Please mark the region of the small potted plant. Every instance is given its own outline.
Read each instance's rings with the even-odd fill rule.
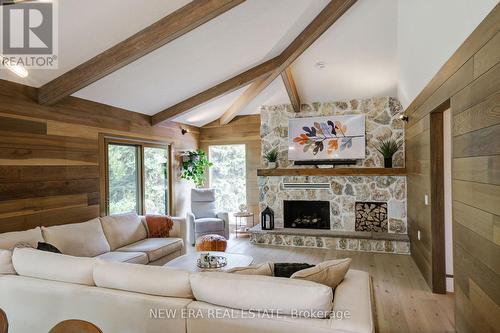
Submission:
[[[278,149],[277,148],[273,148],[264,155],[265,160],[266,159],[268,163],[268,167],[272,169],[276,168],[277,166],[278,153]]]
[[[388,140],[379,140],[379,144],[376,148],[382,155],[384,158],[384,167],[387,168],[392,168],[393,156],[399,149],[402,145],[402,141],[398,143],[396,140],[390,139],[386,139]]]
[[[204,185],[206,177],[206,172],[208,168],[214,166],[210,161],[209,163],[206,153],[202,150],[188,151],[183,157],[182,166],[182,171],[181,178],[183,179],[192,180],[195,184],[197,188],[201,188]]]

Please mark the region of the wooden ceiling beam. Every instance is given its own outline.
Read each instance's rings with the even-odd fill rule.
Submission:
[[[301,105],[300,97],[298,93],[298,92],[292,71],[291,67],[287,67],[281,74],[282,79],[284,84],[292,106],[294,111],[298,113],[299,111],[300,113]]]
[[[258,95],[284,71],[311,45],[349,9],[357,0],[332,0],[320,13],[284,51],[279,56],[280,60],[279,64],[275,70],[266,78],[253,83],[233,104],[220,118],[222,125],[227,124],[253,100]]]
[[[39,103],[46,105],[52,104],[66,97],[140,58],[183,35],[240,4],[246,0],[195,0],[132,36],[91,59],[42,86],[39,90],[38,99]]]

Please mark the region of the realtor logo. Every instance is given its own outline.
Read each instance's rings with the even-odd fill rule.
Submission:
[[[29,68],[36,68],[53,69],[57,68],[57,9],[56,11],[57,4],[56,0],[47,2],[31,1],[7,4],[6,1],[0,0],[1,5],[0,7],[2,23],[1,24],[1,52],[2,58],[7,60],[10,64],[17,64]]]

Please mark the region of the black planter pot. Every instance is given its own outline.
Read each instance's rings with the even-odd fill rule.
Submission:
[[[387,168],[392,168],[392,164],[393,162],[392,157],[388,158],[384,158],[384,167]]]

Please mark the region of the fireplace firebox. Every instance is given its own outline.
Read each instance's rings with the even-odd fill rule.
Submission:
[[[305,201],[293,200],[295,201],[284,200],[284,227],[287,228],[321,229],[330,229],[330,203],[327,201]]]

